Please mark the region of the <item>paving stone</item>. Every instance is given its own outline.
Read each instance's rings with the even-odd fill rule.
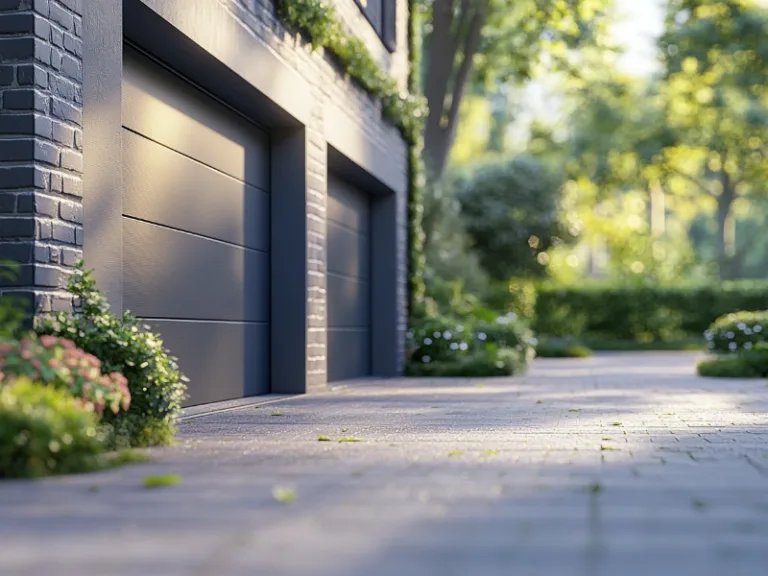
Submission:
[[[4,576],[93,575],[248,576],[405,576],[427,574],[480,576],[506,574],[533,576],[764,575],[768,559],[768,390],[765,381],[720,381],[695,377],[696,354],[686,353],[606,354],[585,360],[538,360],[529,374],[518,378],[486,380],[394,380],[360,384],[325,394],[292,398],[261,408],[252,406],[182,422],[178,445],[153,452],[154,462],[92,475],[0,484],[0,573]],[[140,486],[145,475],[180,473],[181,485],[149,491]],[[277,485],[295,487],[298,500],[289,506],[275,501],[271,491]],[[359,437],[358,443],[337,443],[342,436]],[[318,435],[330,436],[333,442],[318,442]]]

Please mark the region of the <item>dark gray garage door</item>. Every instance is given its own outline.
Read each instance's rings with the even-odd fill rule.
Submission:
[[[156,327],[190,379],[187,406],[269,392],[268,348],[269,344],[269,163],[267,134],[255,125],[155,63],[126,47],[124,56],[123,97],[123,216],[124,306]]]
[[[338,178],[330,177],[327,210],[328,258],[327,271],[328,331],[328,381],[335,381],[361,377],[371,374],[371,351],[370,222],[370,202],[367,195]]]

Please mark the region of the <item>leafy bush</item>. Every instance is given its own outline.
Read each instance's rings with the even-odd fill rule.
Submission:
[[[759,311],[755,312],[743,311],[742,312],[727,314],[716,319],[705,333],[705,337],[710,351],[723,353],[732,353],[752,350],[756,344],[764,342],[768,339],[768,311]]]
[[[768,350],[763,348],[737,354],[721,356],[700,362],[697,367],[698,374],[704,377],[727,378],[763,378],[768,377]]]
[[[22,331],[28,301],[16,296],[12,293],[0,294],[0,338],[14,338],[20,335]],[[16,281],[18,277],[19,265],[15,262],[0,260],[0,286],[12,284]]]
[[[536,312],[532,327],[538,335],[572,337],[582,340],[616,340],[646,343],[662,341],[676,341],[699,337],[718,316],[744,310],[762,309],[768,301],[768,282],[750,280],[725,282],[709,285],[683,285],[669,286],[645,284],[631,285],[615,285],[599,283],[576,286],[560,286],[544,282],[537,286]]]
[[[507,313],[511,312],[522,318],[534,318],[536,311],[537,290],[536,285],[533,281],[522,279],[512,279],[506,282],[496,282],[487,290],[482,299],[484,303],[492,309]]]
[[[492,323],[483,321],[465,323],[442,317],[426,319],[408,333],[409,357],[407,373],[412,376],[473,376],[477,377],[511,375],[523,372],[534,355],[533,348],[534,341],[530,330],[513,315],[507,315]]]
[[[43,384],[33,382],[25,378],[21,378],[0,386],[0,478],[27,478],[56,474],[84,472],[95,469],[99,465],[98,457],[105,449],[104,437],[99,428],[96,413],[63,390],[57,390]]]
[[[101,363],[96,357],[79,350],[71,340],[49,336],[38,337],[33,333],[18,341],[0,341],[0,382],[24,376],[33,381],[67,390],[76,398],[81,399],[99,414],[103,414],[105,409],[112,414],[127,410],[130,405],[130,395],[125,377],[121,373],[101,374]]]
[[[119,372],[126,377],[131,398],[130,411],[120,413],[111,420],[115,446],[143,446],[162,445],[170,443],[175,432],[174,420],[179,413],[186,388],[186,379],[179,370],[176,360],[165,350],[161,339],[129,312],[118,317],[111,313],[106,299],[97,289],[92,274],[79,263],[69,282],[68,289],[77,299],[76,311],[71,315],[62,313],[41,322],[38,331],[42,334],[71,338],[79,348],[101,359],[104,372]]]

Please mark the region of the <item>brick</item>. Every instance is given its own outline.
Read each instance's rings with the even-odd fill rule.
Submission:
[[[82,58],[83,54],[83,41],[70,34],[64,34],[64,46],[65,50],[73,54],[79,58]]]
[[[60,260],[62,264],[68,267],[74,267],[77,262],[82,258],[82,253],[80,250],[65,248],[63,248],[61,254],[61,258]]]
[[[7,38],[0,38],[0,61],[4,62],[25,61],[32,59],[35,55],[36,45],[35,39],[31,37],[11,37]]]
[[[44,113],[48,111],[48,100],[43,93],[35,89],[18,89],[14,90],[6,90],[3,94],[3,107],[7,110],[12,110],[35,111]]]
[[[61,70],[67,77],[78,81],[82,81],[82,64],[80,60],[70,54],[62,54]]]
[[[81,197],[82,195],[82,182],[80,178],[66,177],[62,175],[62,191],[64,194]]]
[[[62,284],[62,274],[60,269],[48,266],[37,266],[35,269],[35,285],[42,287],[60,287]]]
[[[56,147],[44,141],[32,138],[25,139],[0,140],[0,161],[15,162],[29,162],[38,161],[46,163],[52,166],[58,166],[60,153]]]
[[[52,226],[50,221],[36,220],[37,224],[35,233],[37,239],[44,240],[50,240],[52,237]]]
[[[0,238],[32,238],[35,231],[35,221],[32,217],[27,218],[23,217],[11,217],[9,218],[0,218]]]
[[[61,252],[58,246],[50,246],[48,252],[48,258],[51,263],[60,263],[60,254]]]
[[[27,286],[33,283],[34,277],[34,265],[26,263],[21,263],[13,272],[6,267],[1,268],[7,272],[12,273],[12,275],[0,275],[0,286],[7,287],[18,287]],[[13,293],[6,293],[6,295],[16,294],[15,292]]]
[[[19,167],[0,167],[0,185],[4,188],[8,189],[19,188],[35,188],[46,189],[47,179],[42,171],[33,166],[21,166]]]
[[[77,152],[70,150],[63,150],[61,153],[61,167],[64,169],[77,172],[82,174],[83,168],[83,155]]]
[[[18,203],[18,209],[19,213],[32,213],[53,218],[57,217],[59,213],[59,202],[57,199],[39,194],[24,194],[19,196]]]
[[[83,228],[78,227],[75,231],[75,244],[78,246],[83,246],[84,240],[84,232]]]
[[[83,220],[83,212],[82,205],[78,202],[70,202],[62,201],[59,206],[59,217],[65,221],[77,224],[82,224]]]
[[[64,32],[56,27],[51,27],[50,32],[50,40],[53,45],[59,48],[64,48]]]
[[[78,125],[78,126],[82,125],[82,110],[58,98],[53,97],[51,101],[51,114],[55,117]]]
[[[53,131],[51,119],[37,114],[30,113],[28,114],[13,114],[15,115],[0,114],[0,134],[9,135],[35,135],[51,139]]]
[[[73,308],[72,303],[72,297],[57,296],[53,295],[51,298],[51,312],[62,312],[71,313]]]
[[[37,244],[34,247],[34,258],[36,262],[43,263],[47,263],[51,262],[51,251],[49,247],[45,245]]]
[[[73,147],[74,143],[75,131],[71,126],[56,121],[53,125],[53,140],[68,147]]]
[[[0,214],[4,214],[13,213],[16,211],[16,201],[17,195],[12,193],[0,191]]]
[[[76,100],[77,94],[76,84],[65,78],[51,75],[50,81],[52,94],[58,96],[64,100],[72,102]]]
[[[49,12],[51,21],[57,24],[66,30],[72,30],[74,27],[74,17],[71,12],[68,11],[63,8],[56,2],[52,2],[50,5],[50,12]]]
[[[41,88],[48,88],[48,74],[44,68],[34,64],[20,64],[17,67],[16,77],[17,75],[17,81],[20,86],[33,86]]]
[[[8,261],[9,260],[18,263],[31,263],[33,256],[33,245],[29,242],[22,242],[18,243],[4,243],[0,244],[0,262],[4,260]]]
[[[27,10],[31,8],[33,11],[44,16],[48,16],[49,10],[49,0],[0,0],[0,11],[15,11],[21,9]]]
[[[75,230],[73,226],[55,221],[52,224],[52,239],[69,244],[74,244],[76,240]]]
[[[75,14],[82,16],[84,7],[84,0],[57,0],[68,9]]]
[[[12,85],[14,81],[15,71],[14,66],[9,65],[0,66],[0,86],[8,86]]]

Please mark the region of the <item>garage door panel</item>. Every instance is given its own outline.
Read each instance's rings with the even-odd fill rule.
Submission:
[[[269,196],[264,192],[125,129],[123,135],[123,209],[125,214],[143,220],[260,250],[269,250]]]
[[[331,176],[329,182],[329,194],[327,202],[327,217],[329,221],[336,223],[367,236],[370,228],[369,216],[369,199],[347,183]]]
[[[169,148],[264,190],[269,190],[269,160],[265,152],[269,147],[266,133],[155,63],[126,49],[124,61],[122,100],[123,125],[132,131],[143,135]]]
[[[368,328],[370,324],[370,286],[368,282],[329,274],[327,278],[327,295],[329,308],[332,312],[329,318],[328,325],[332,328]]]
[[[269,283],[269,256],[270,255],[124,217],[123,223],[124,245],[124,305],[137,315],[155,318],[166,318],[247,321],[268,321]]]
[[[167,348],[180,359],[182,370],[190,380],[188,387],[189,399],[185,402],[185,406],[269,393],[269,363],[268,359],[269,327],[263,324],[150,320],[146,322],[160,333]]]
[[[362,236],[333,222],[327,222],[327,247],[328,255],[327,270],[332,273],[357,278],[368,279],[370,275],[370,251],[368,238]]]
[[[341,353],[329,354],[327,369],[330,381],[337,381],[369,375],[371,371],[370,344],[370,330],[352,330],[328,329],[328,348]]]

